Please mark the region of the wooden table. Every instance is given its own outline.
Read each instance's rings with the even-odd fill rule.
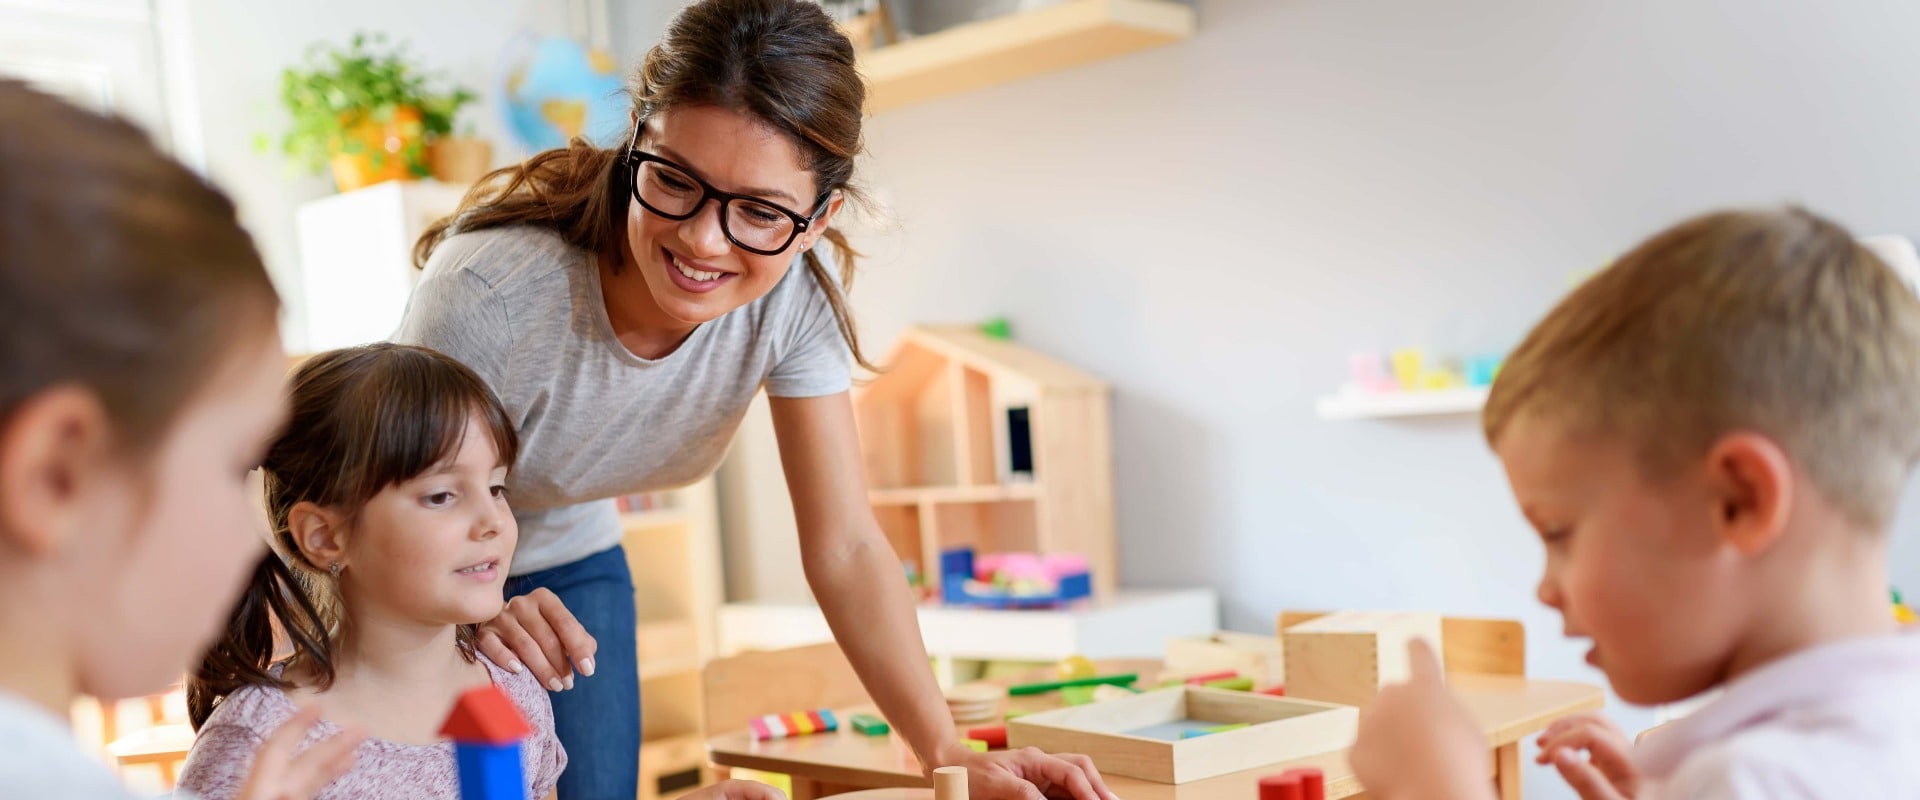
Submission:
[[[930,786],[916,757],[899,736],[866,737],[844,728],[838,733],[759,742],[744,730],[709,738],[709,756],[716,765],[780,773],[794,776],[794,800],[815,800],[817,796],[861,789]],[[1447,680],[1486,733],[1492,757],[1489,769],[1503,800],[1519,799],[1521,782],[1520,741],[1529,734],[1544,729],[1552,720],[1571,713],[1599,709],[1605,701],[1602,688],[1585,684],[1514,677],[1453,673]],[[1165,784],[1107,775],[1108,785],[1124,800],[1247,800],[1258,797],[1258,778],[1291,767],[1317,767],[1325,771],[1327,798],[1358,796],[1363,791],[1347,764],[1345,751],[1336,751],[1184,784]],[[835,709],[842,720],[854,713],[877,713],[872,707]],[[1019,698],[1011,706],[1017,710],[1030,703],[1058,702],[1049,699]]]

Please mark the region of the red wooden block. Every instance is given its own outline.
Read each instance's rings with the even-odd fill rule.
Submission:
[[[1283,697],[1286,696],[1284,685],[1277,685],[1258,690],[1258,694]]]
[[[1187,685],[1203,685],[1211,681],[1230,679],[1239,677],[1237,670],[1229,670],[1220,672],[1210,673],[1190,677],[1184,680]]]
[[[1293,772],[1289,772],[1278,775],[1264,776],[1259,783],[1259,800],[1305,800],[1300,776]]]
[[[990,749],[1005,749],[1008,745],[1008,735],[1006,726],[1001,725],[970,728],[967,733],[967,738],[978,740],[986,742]]]
[[[1324,800],[1324,774],[1322,770],[1317,768],[1297,768],[1286,771],[1283,776],[1298,776],[1302,787],[1302,800]]]
[[[458,742],[497,745],[521,741],[531,733],[531,728],[511,699],[496,686],[492,684],[467,691],[459,697],[439,734]]]

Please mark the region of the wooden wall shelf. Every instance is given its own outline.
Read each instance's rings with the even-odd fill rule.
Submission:
[[[1188,38],[1197,27],[1193,7],[1167,0],[1071,0],[1060,4],[963,25],[864,52],[859,63],[868,87],[867,111],[873,113],[1110,58]]]

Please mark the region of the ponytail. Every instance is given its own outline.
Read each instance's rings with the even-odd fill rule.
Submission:
[[[224,635],[208,653],[187,683],[187,697],[190,723],[197,732],[220,702],[241,688],[258,684],[285,690],[291,684],[269,672],[276,651],[275,620],[297,656],[312,661],[326,688],[333,674],[330,630],[297,578],[277,553],[268,551],[257,564],[246,591],[232,612]]]

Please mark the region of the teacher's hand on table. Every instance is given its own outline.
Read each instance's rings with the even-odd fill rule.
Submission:
[[[530,671],[542,685],[554,691],[573,688],[573,665],[578,665],[580,674],[590,677],[594,672],[593,656],[597,649],[597,642],[549,589],[541,588],[510,600],[497,617],[481,626],[476,646],[493,662],[513,672]]]
[[[739,780],[726,780],[713,785],[698,789],[683,796],[682,800],[787,800],[786,795],[769,785],[753,781]]]
[[[1090,758],[1076,754],[1051,755],[1034,748],[978,753],[956,743],[957,749],[943,765],[962,766],[968,770],[970,799],[978,800],[1119,800],[1104,782]]]
[[[1407,683],[1382,688],[1367,712],[1362,715],[1358,737],[1349,754],[1350,764],[1371,799],[1402,800],[1425,798],[1493,798],[1491,784],[1487,777],[1488,752],[1485,737],[1463,705],[1446,689],[1441,662],[1427,641],[1415,640],[1410,645],[1411,677]]]

